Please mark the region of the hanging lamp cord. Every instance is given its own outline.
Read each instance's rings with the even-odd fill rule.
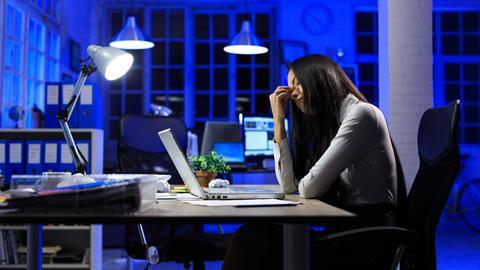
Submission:
[[[245,0],[244,3],[244,20],[246,20],[247,16],[247,0]]]

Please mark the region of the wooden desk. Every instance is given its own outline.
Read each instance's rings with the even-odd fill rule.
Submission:
[[[284,223],[284,270],[291,270],[309,269],[309,229],[308,224],[322,224],[326,226],[346,222],[350,222],[355,218],[354,214],[332,206],[317,200],[305,200],[296,195],[287,195],[286,200],[303,201],[303,204],[296,206],[272,207],[253,207],[247,208],[225,207],[206,207],[192,205],[177,201],[159,201],[155,205],[141,209],[132,213],[108,213],[96,211],[73,211],[63,212],[46,210],[31,212],[0,213],[0,223],[53,224],[57,223],[68,224],[95,224],[108,223],[113,224],[136,223],[246,223]],[[31,237],[36,238],[35,233],[41,233],[41,230],[36,230],[33,224]],[[38,248],[38,244],[28,241],[32,248]],[[28,269],[39,269],[31,267]]]

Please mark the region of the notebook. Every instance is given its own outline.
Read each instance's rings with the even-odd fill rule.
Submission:
[[[271,199],[284,199],[284,194],[278,191],[264,187],[236,187],[207,189],[203,189],[200,185],[184,154],[179,146],[170,129],[162,130],[158,134],[177,170],[184,184],[188,186],[190,193],[202,199]]]

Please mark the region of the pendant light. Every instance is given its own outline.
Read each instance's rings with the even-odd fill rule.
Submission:
[[[257,37],[253,32],[250,23],[247,19],[242,22],[242,26],[240,32],[235,35],[229,42],[227,46],[224,47],[224,51],[228,53],[234,54],[249,55],[263,54],[268,52],[268,48],[262,45],[260,41]],[[244,17],[247,17],[247,0],[245,0],[245,12]]]
[[[154,43],[150,41],[150,39],[137,25],[136,20],[134,16],[129,16],[126,21],[125,25],[121,30],[109,44],[112,47],[123,49],[134,50],[149,49],[154,47]],[[131,9],[132,11],[133,2],[131,2]]]

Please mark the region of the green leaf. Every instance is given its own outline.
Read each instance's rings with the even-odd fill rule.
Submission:
[[[212,151],[210,154],[204,155],[197,157],[189,157],[190,162],[191,160],[191,165],[193,169],[198,171],[199,170],[217,173],[226,173],[232,169],[225,163],[225,161],[222,156],[217,154],[216,152]]]

